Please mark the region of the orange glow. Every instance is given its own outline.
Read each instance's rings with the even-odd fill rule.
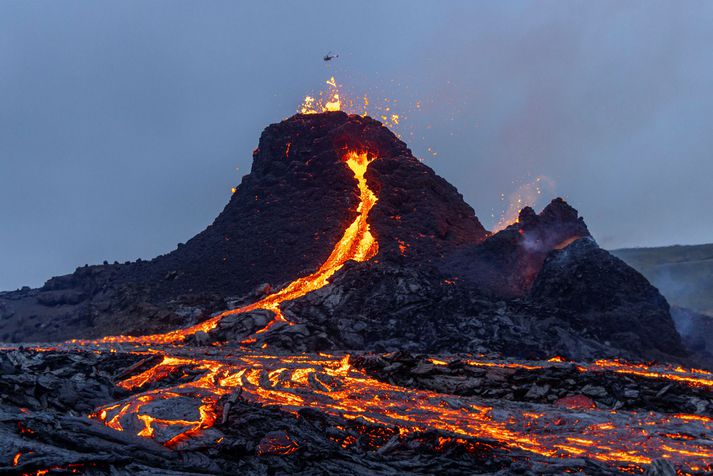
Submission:
[[[302,104],[299,109],[299,112],[303,114],[313,114],[332,111],[341,111],[342,105],[340,98],[339,89],[333,76],[325,82],[329,87],[328,92],[324,94],[320,92],[320,97],[317,99],[311,96],[306,96]]]
[[[128,403],[109,405],[90,415],[116,430],[124,431],[122,421],[130,415],[134,415],[143,425],[136,435],[146,437],[155,437],[155,424],[187,428],[163,444],[173,447],[212,426],[216,420],[215,407],[218,397],[226,393],[219,386],[233,387],[239,384],[242,378],[250,379],[250,374],[244,377],[245,370],[232,374],[220,362],[209,360],[194,360],[164,355],[162,361],[149,369],[119,382],[118,386],[126,390],[138,389],[149,383],[164,379],[182,367],[189,367],[205,371],[206,375],[198,380],[177,386],[171,391],[160,390],[148,392],[131,399]],[[374,158],[364,152],[350,151],[344,155],[344,162],[354,174],[360,194],[360,200],[356,210],[357,216],[347,228],[327,259],[315,273],[297,279],[284,288],[255,303],[222,313],[193,327],[156,335],[134,337],[130,336],[110,336],[93,343],[127,342],[149,344],[164,344],[181,342],[188,336],[200,331],[206,332],[216,327],[218,322],[227,315],[238,314],[257,309],[267,309],[275,312],[275,319],[258,333],[264,332],[277,321],[284,321],[280,308],[281,303],[303,296],[328,284],[328,280],[349,260],[364,261],[371,259],[378,251],[378,244],[371,232],[367,221],[369,213],[378,199],[369,187],[365,176],[368,166]],[[200,389],[206,392],[198,409],[200,417],[194,421],[159,419],[142,412],[144,407],[158,398],[163,399],[178,398],[188,389]],[[336,377],[346,375],[350,368],[347,355],[335,366],[324,369],[328,375]],[[305,384],[306,373],[297,373],[292,377],[295,383]],[[271,382],[287,369],[282,368],[272,372],[269,377]],[[246,345],[257,340],[252,338],[242,341]],[[292,397],[285,397],[295,405],[300,404]],[[92,341],[74,341],[88,345]]]
[[[590,370],[603,369],[610,370],[619,373],[643,377],[662,379],[679,382],[694,387],[706,387],[713,388],[713,376],[708,372],[697,369],[688,370],[679,366],[672,368],[652,369],[652,367],[642,364],[631,364],[616,360],[597,360],[590,368]]]
[[[570,237],[555,245],[553,248],[557,250],[560,250],[567,247],[568,246],[572,243],[580,238],[580,236],[572,236],[574,237]]]
[[[194,381],[134,395],[125,402],[105,407],[97,413],[108,426],[112,420],[117,427],[133,416],[144,423],[138,435],[156,438],[155,424],[177,427],[184,431],[162,444],[174,447],[214,426],[219,398],[233,393],[240,386],[243,398],[266,405],[277,405],[292,414],[301,408],[314,408],[332,415],[396,429],[402,436],[414,431],[437,430],[452,434],[457,438],[483,438],[493,440],[508,447],[555,458],[585,457],[621,468],[638,469],[665,454],[690,462],[689,466],[704,464],[713,458],[713,448],[699,444],[695,440],[680,437],[678,432],[659,430],[691,425],[685,433],[699,432],[713,424],[712,418],[696,415],[618,414],[617,419],[602,423],[586,423],[593,418],[612,418],[613,412],[594,408],[558,409],[549,406],[547,412],[534,412],[514,405],[497,417],[493,408],[479,400],[451,396],[448,404],[444,403],[444,396],[438,393],[401,387],[376,380],[349,365],[349,356],[244,354],[239,356],[226,354],[214,359],[165,358],[154,367],[121,382],[123,388],[136,389],[147,382],[155,382],[186,366],[206,373]],[[146,405],[156,399],[189,398],[200,400],[198,421],[162,420],[148,416]],[[530,365],[516,362],[476,360],[464,361],[473,366],[531,370],[549,366],[569,365],[557,361]],[[288,454],[296,450],[295,442],[270,442],[267,451],[273,454]],[[338,441],[345,448],[354,442],[353,437]],[[447,360],[430,359],[434,365],[447,365]],[[592,371],[601,371],[601,363],[592,364]],[[438,442],[442,446],[450,441],[445,437]],[[618,369],[627,365],[617,361]]]
[[[326,91],[321,91],[315,95],[307,95],[296,111],[302,114],[315,114],[325,112],[338,111],[365,116],[369,115],[371,108],[371,116],[379,118],[384,125],[393,129],[398,126],[403,118],[401,115],[392,111],[392,106],[399,101],[386,98],[385,97],[380,105],[376,106],[371,102],[366,94],[358,96],[354,98],[348,98],[343,92],[333,76],[324,83],[328,86]]]
[[[397,240],[400,253],[403,257],[406,253],[406,250],[408,246],[403,240]]]
[[[221,440],[217,415],[228,410],[224,397],[240,392],[241,398],[264,405],[275,405],[292,414],[309,407],[353,423],[386,428],[398,437],[424,431],[442,431],[436,450],[445,450],[448,444],[472,445],[467,438],[487,439],[505,447],[554,458],[588,458],[625,470],[642,470],[641,466],[661,457],[672,458],[689,468],[707,464],[713,457],[713,447],[679,435],[711,433],[713,419],[699,415],[660,415],[652,412],[630,413],[599,409],[591,398],[577,405],[529,405],[510,403],[495,408],[493,401],[401,387],[378,380],[351,366],[349,355],[272,355],[244,349],[239,352],[216,345],[196,358],[197,350],[178,345],[194,333],[212,331],[224,317],[262,309],[273,311],[275,320],[240,343],[246,347],[257,342],[261,334],[280,321],[286,322],[280,305],[324,287],[347,261],[367,262],[377,254],[380,247],[368,224],[369,214],[378,199],[369,186],[365,175],[374,157],[362,151],[350,150],[341,157],[354,176],[360,197],[352,219],[324,263],[313,273],[303,276],[254,303],[222,313],[189,328],[147,336],[113,336],[93,341],[72,341],[77,344],[102,346],[117,343],[137,344],[136,353],[162,356],[159,362],[116,383],[119,388],[133,394],[124,400],[99,408],[89,416],[118,431],[133,431],[137,436],[154,439],[168,448],[180,448],[194,438],[209,437],[211,442]],[[459,365],[489,369],[512,369],[524,372],[575,365],[579,372],[611,372],[641,378],[676,382],[691,387],[713,388],[713,375],[702,370],[628,363],[617,360],[600,360],[593,363],[575,364],[560,356],[535,362],[489,359],[482,356],[459,357]],[[346,104],[333,77],[327,83],[330,92],[317,100],[307,96],[300,111],[306,114],[341,109]],[[288,436],[263,442],[264,454],[292,455],[300,446]],[[179,401],[191,405],[186,419],[167,419],[155,409]],[[455,358],[441,356],[427,360],[445,374]],[[337,443],[346,449],[358,440],[354,435],[341,436]],[[382,118],[398,125],[399,115],[385,112]],[[398,239],[400,254],[408,255],[409,244]],[[292,143],[287,143],[284,153],[288,158]],[[22,433],[33,431],[18,424]],[[371,438],[366,428],[360,436]],[[21,453],[17,453],[13,461],[17,465]]]
[[[147,437],[153,437],[154,433],[151,425],[154,420],[152,416],[146,415],[138,415],[137,413],[137,418],[141,420],[145,424],[144,429],[140,430],[137,434],[138,436]]]
[[[534,206],[539,198],[543,191],[543,186],[547,190],[554,190],[554,181],[546,176],[539,176],[533,181],[522,185],[508,197],[506,208],[501,214],[499,220],[491,231],[494,233],[506,228],[510,225],[518,223],[518,217],[521,210],[527,206]],[[501,201],[505,202],[505,194],[500,194]]]

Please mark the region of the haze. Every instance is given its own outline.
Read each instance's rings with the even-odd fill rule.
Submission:
[[[337,2],[27,1],[4,0],[0,10],[0,290],[40,285],[50,276],[69,273],[80,265],[150,258],[173,249],[210,224],[250,166],[252,153],[263,127],[293,114],[304,95],[320,90],[332,74],[352,94],[397,100],[393,110],[403,115],[398,131],[418,156],[458,188],[488,229],[494,225],[514,191],[543,175],[545,185],[536,208],[560,194],[581,212],[598,242],[605,248],[713,242],[710,189],[713,172],[713,2],[588,2],[584,1],[532,2]],[[325,64],[321,57],[330,50],[341,56]]]

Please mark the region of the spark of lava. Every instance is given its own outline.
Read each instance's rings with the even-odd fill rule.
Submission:
[[[385,98],[378,105],[370,101],[367,94],[348,97],[333,77],[326,81],[327,89],[313,95],[307,95],[296,111],[302,114],[312,114],[335,111],[340,111],[365,116],[370,114],[374,117],[378,117],[384,125],[392,129],[396,129],[403,117],[392,109],[398,101]]]
[[[554,181],[544,175],[540,175],[533,181],[522,185],[514,192],[509,196],[507,206],[502,212],[498,221],[493,228],[491,232],[495,233],[509,226],[518,222],[519,213],[525,206],[534,206],[545,189],[550,191],[554,189]],[[501,201],[505,201],[505,194],[501,194]]]

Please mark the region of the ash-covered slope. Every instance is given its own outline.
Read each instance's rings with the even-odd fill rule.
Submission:
[[[267,310],[229,317],[199,342],[254,340],[290,350],[359,349],[495,352],[540,357],[558,353],[577,358],[612,356],[681,358],[686,354],[672,323],[666,301],[638,273],[596,246],[578,212],[558,198],[537,215],[531,208],[523,208],[517,223],[494,235],[487,232],[456,189],[413,156],[405,144],[374,119],[336,112],[293,117],[268,127],[261,136],[251,169],[215,223],[174,251],[151,261],[80,268],[73,274],[51,279],[43,288],[0,295],[0,338],[7,341],[57,340],[118,334],[140,334],[173,330],[207,318],[209,314],[253,300],[319,268],[358,213],[359,184],[343,160],[348,151],[359,151],[375,158],[366,169],[366,182],[378,199],[366,218],[380,250],[368,262],[348,263],[331,278],[329,285],[283,305],[285,316],[296,326],[281,322],[257,336],[253,334],[271,319]],[[566,266],[556,267],[558,250],[575,247]],[[594,277],[578,287],[566,286],[580,274]],[[616,289],[617,300],[609,302],[608,289]],[[607,335],[612,329],[618,332],[616,340]]]

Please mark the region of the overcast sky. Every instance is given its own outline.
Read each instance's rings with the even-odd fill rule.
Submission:
[[[1,1],[0,6],[0,289],[41,285],[49,276],[67,273],[86,263],[147,258],[173,249],[209,224],[229,199],[230,190],[248,170],[261,129],[294,113],[304,94],[319,91],[331,74],[352,94],[399,101],[392,108],[403,115],[398,131],[416,154],[459,189],[487,227],[494,225],[512,193],[541,176],[544,187],[537,206],[560,194],[581,212],[599,243],[606,248],[713,242],[711,183],[713,170],[713,2],[599,1],[516,2],[438,1],[281,2],[189,1]],[[321,58],[329,49],[341,56],[327,64]]]

